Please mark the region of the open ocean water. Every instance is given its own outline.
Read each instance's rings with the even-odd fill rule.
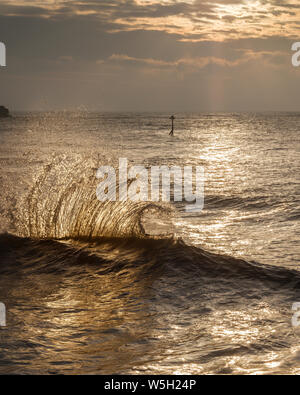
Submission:
[[[300,246],[299,242],[300,202],[300,113],[229,113],[176,114],[174,138],[168,135],[170,128],[169,114],[60,112],[56,113],[16,113],[11,119],[0,119],[0,301],[6,304],[8,326],[0,328],[0,373],[125,374],[219,374],[300,373],[300,330],[292,326],[292,304],[300,301]],[[101,203],[96,197],[96,171],[100,165],[116,166],[119,158],[127,158],[130,165],[202,166],[205,171],[205,198],[203,212],[187,214],[184,203],[118,202]]]

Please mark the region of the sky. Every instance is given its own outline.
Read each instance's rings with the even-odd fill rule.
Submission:
[[[300,111],[300,67],[293,67],[291,60],[293,43],[300,40],[300,0],[98,0],[71,1],[67,0],[0,0],[0,41],[6,44],[7,67],[0,67],[0,103],[14,110],[55,110],[84,109],[96,111],[190,111],[194,112],[223,111]]]

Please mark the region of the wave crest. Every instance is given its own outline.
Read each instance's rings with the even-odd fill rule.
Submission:
[[[173,237],[172,214],[173,210],[170,205],[147,202],[137,202],[127,201],[123,202],[99,201],[96,196],[97,182],[96,173],[98,166],[96,158],[69,158],[65,156],[55,158],[51,163],[46,165],[37,176],[34,184],[24,202],[23,206],[16,219],[17,225],[17,235],[35,238],[53,238],[57,239],[86,237],[90,238],[101,237],[135,237],[139,238],[152,237]],[[101,161],[105,163],[105,157]]]

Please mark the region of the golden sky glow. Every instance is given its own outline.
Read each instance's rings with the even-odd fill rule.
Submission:
[[[41,16],[48,18],[57,16],[62,13],[81,15],[92,15],[110,24],[107,31],[112,32],[142,30],[160,31],[180,35],[179,39],[185,41],[222,41],[230,39],[247,38],[263,38],[275,36],[288,37],[298,37],[300,25],[300,11],[299,4],[295,0],[285,1],[275,0],[271,1],[259,0],[186,0],[182,1],[168,0],[138,0],[134,1],[124,0],[101,1],[97,2],[61,0],[27,1],[5,1],[1,2],[8,7],[1,12],[11,15],[17,15],[20,11],[18,7],[39,7]],[[30,14],[30,10],[26,11]]]

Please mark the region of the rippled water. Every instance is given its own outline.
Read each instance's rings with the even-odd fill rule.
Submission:
[[[300,302],[299,241],[299,185],[300,113],[228,114],[176,114],[175,137],[169,137],[169,114],[125,114],[65,113],[16,114],[12,119],[0,120],[0,195],[0,300],[7,306],[7,326],[0,329],[0,373],[300,373],[300,331],[291,324],[293,302]],[[119,157],[127,157],[130,164],[153,165],[202,166],[205,171],[205,204],[202,213],[187,214],[183,203],[155,204],[149,202],[101,203],[96,198],[96,170],[101,165],[117,165]]]

